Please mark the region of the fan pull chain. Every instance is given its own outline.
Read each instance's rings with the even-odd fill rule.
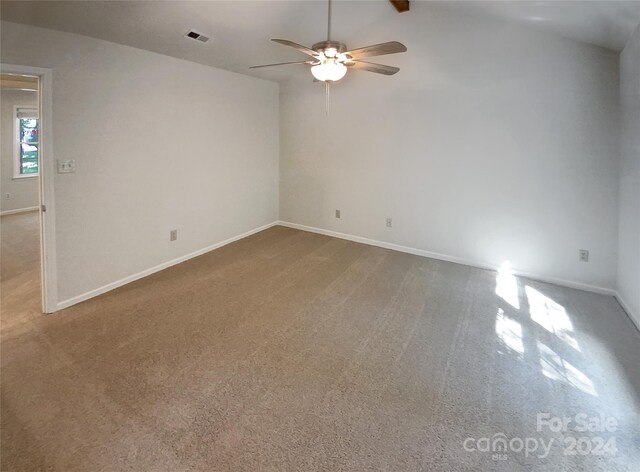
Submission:
[[[330,105],[330,86],[329,82],[325,82],[326,98],[326,116],[329,117]]]

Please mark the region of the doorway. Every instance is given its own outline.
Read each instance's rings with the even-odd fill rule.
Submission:
[[[55,258],[53,209],[53,185],[51,133],[51,70],[1,64],[0,69],[1,160],[0,175],[1,198],[0,217],[0,286],[3,336],[46,313],[56,311],[55,285]]]

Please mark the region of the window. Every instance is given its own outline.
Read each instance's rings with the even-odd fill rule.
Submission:
[[[31,107],[15,107],[15,127],[14,178],[34,177],[38,175],[39,171],[39,125],[38,112],[37,108]]]

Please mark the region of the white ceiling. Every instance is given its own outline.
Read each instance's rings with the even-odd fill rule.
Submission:
[[[248,1],[1,1],[1,19],[95,37],[262,78],[283,80],[290,76],[295,65],[269,69],[249,70],[250,65],[298,60],[306,57],[293,50],[271,42],[269,38],[285,38],[308,46],[325,38],[327,7],[326,1],[280,1],[276,0]],[[411,1],[411,12],[398,14],[387,0],[350,1],[336,0],[333,7],[333,38],[360,38],[359,43],[347,46],[356,47],[397,39],[368,37],[366,27],[394,20],[395,15],[422,15],[435,8],[478,17],[491,17],[518,23],[618,51],[622,48],[640,20],[640,1]],[[191,28],[212,38],[208,43],[202,43],[182,37]]]
[[[533,27],[545,31],[620,52],[640,21],[640,1],[608,1],[572,0],[568,1],[445,1],[437,2],[441,8],[477,16],[488,16]]]

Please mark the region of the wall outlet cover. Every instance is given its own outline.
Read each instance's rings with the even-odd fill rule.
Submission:
[[[68,159],[64,160],[60,159],[57,159],[57,172],[60,173],[75,173],[75,160],[73,159]]]

